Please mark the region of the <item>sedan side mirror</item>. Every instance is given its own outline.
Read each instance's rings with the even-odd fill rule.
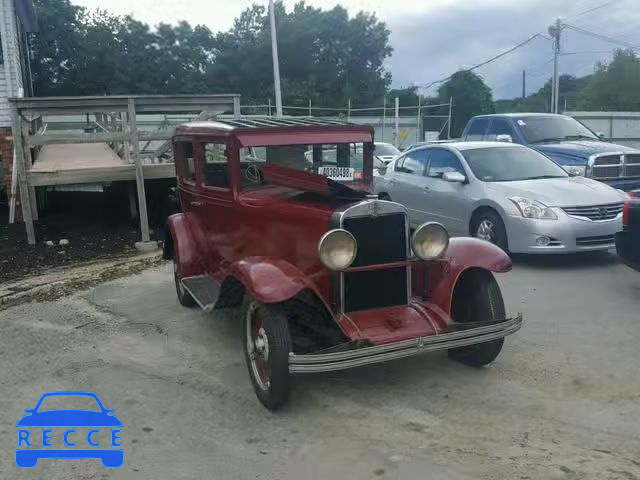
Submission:
[[[448,182],[455,183],[465,183],[466,181],[466,177],[462,173],[455,171],[450,171],[452,172],[447,172],[443,173],[442,178],[444,180]]]
[[[601,140],[605,140],[606,137],[604,133],[602,132],[597,132],[596,134],[599,139]]]
[[[513,140],[511,135],[507,134],[498,134],[500,135],[496,135],[496,141],[498,142],[513,143]]]

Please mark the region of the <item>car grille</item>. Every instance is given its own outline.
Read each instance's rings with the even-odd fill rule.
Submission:
[[[341,226],[355,237],[358,247],[358,253],[352,267],[359,267],[384,264],[407,260],[407,242],[406,217],[404,212],[384,215],[346,218]],[[407,279],[407,267],[403,266],[365,271],[343,273],[344,303],[343,307],[345,312],[356,311],[406,304],[408,288]]]
[[[640,153],[634,153],[632,154],[607,154],[595,157],[591,166],[592,172],[592,178],[600,180],[608,179],[625,178],[640,177]]]
[[[620,214],[623,210],[623,203],[616,203],[614,204],[600,205],[594,206],[572,207],[564,207],[563,209],[568,215],[588,218],[593,221],[611,220]]]
[[[604,245],[611,245],[615,243],[615,237],[612,235],[605,235],[603,236],[580,237],[576,238],[576,245],[579,247],[588,247]]]

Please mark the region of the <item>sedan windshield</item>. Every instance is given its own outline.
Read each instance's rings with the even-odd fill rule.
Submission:
[[[516,121],[523,133],[528,143],[536,143],[582,139],[599,140],[588,128],[569,116],[557,115],[559,116],[535,116],[518,118]]]
[[[480,148],[461,151],[474,175],[480,180],[486,182],[500,182],[549,178],[563,178],[568,177],[566,171],[545,156],[529,148],[517,146],[501,147]]]

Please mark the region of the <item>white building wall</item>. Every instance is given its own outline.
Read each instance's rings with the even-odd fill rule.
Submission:
[[[11,122],[8,98],[18,96],[18,93],[23,86],[20,64],[20,60],[18,44],[18,31],[16,23],[16,17],[14,5],[14,0],[0,0],[0,34],[2,46],[3,58],[4,62],[0,67],[0,127],[9,127]]]

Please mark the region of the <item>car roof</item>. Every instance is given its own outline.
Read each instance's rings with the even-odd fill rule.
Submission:
[[[430,144],[422,145],[415,147],[420,149],[450,147],[459,151],[462,151],[476,149],[499,148],[504,148],[508,147],[525,149],[529,147],[518,144],[507,142],[483,141],[453,141],[446,143]]]
[[[511,113],[490,114],[480,115],[475,116],[472,118],[483,118],[506,117],[514,118],[525,117],[550,117],[565,116],[567,115],[555,114],[551,113],[529,112],[513,112]]]
[[[237,132],[276,131],[288,130],[293,128],[306,129],[311,128],[315,130],[342,130],[371,131],[372,127],[368,125],[360,125],[344,121],[311,117],[247,117],[220,117],[215,120],[207,121],[198,121],[186,123],[176,126],[175,135],[201,133],[221,133],[229,135]]]

